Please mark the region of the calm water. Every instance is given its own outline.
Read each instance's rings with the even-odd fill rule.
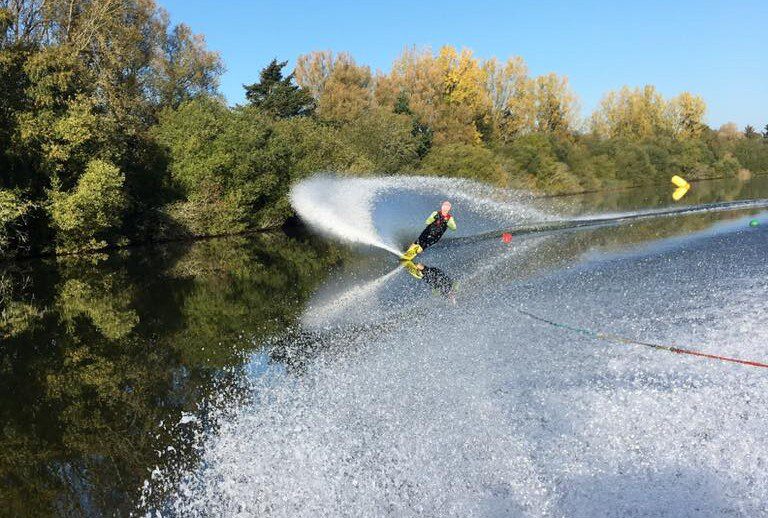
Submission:
[[[152,247],[135,247],[107,255],[26,261],[4,265],[0,271],[0,481],[0,514],[19,516],[129,515],[137,509],[144,482],[155,472],[181,471],[198,463],[201,455],[193,435],[217,425],[199,421],[204,405],[221,398],[239,398],[242,378],[255,375],[253,358],[266,344],[297,343],[304,332],[298,320],[312,295],[338,277],[391,269],[391,257],[359,253],[318,238],[258,235]],[[604,228],[580,232],[536,248],[535,260],[521,261],[513,275],[524,276],[570,263],[596,250],[618,252],[642,243],[704,230],[719,222],[756,214],[757,209],[734,212],[705,213],[636,223],[620,230]],[[559,214],[608,213],[669,206],[671,187],[646,188],[547,200]],[[768,197],[768,178],[757,178],[750,182],[716,181],[697,183],[681,204],[698,204]],[[284,347],[273,348],[266,362],[294,367]]]
[[[25,261],[6,266],[0,277],[0,339],[0,420],[2,427],[0,450],[0,513],[17,516],[126,514],[133,507],[143,480],[159,462],[156,449],[178,448],[180,456],[195,456],[185,449],[184,429],[175,427],[185,411],[195,410],[214,385],[221,386],[236,378],[245,356],[265,338],[290,326],[307,298],[341,256],[335,249],[309,241],[269,235],[244,238],[203,241],[188,245],[131,248],[108,256]]]

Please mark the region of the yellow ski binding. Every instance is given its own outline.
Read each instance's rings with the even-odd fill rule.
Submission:
[[[408,261],[412,260],[415,256],[423,251],[423,249],[420,245],[413,243],[409,248],[401,257],[400,260]]]

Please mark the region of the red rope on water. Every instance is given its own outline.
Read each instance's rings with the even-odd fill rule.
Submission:
[[[529,317],[552,326],[566,329],[572,331],[592,336],[598,339],[608,340],[617,342],[644,346],[656,349],[660,349],[679,354],[684,354],[716,360],[750,366],[764,368],[768,368],[768,363],[764,363],[751,360],[747,360],[712,354],[666,345],[645,342],[607,333],[597,332],[584,328],[580,328],[549,320],[524,310],[518,309],[519,312]]]
[[[768,368],[768,364],[750,360],[746,360],[716,355],[690,350],[672,347],[670,351],[681,354],[685,354],[723,361],[757,367]]]

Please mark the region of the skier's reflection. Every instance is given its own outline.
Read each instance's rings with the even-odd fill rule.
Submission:
[[[455,282],[442,270],[435,267],[430,267],[420,263],[415,263],[407,260],[403,265],[410,275],[417,279],[424,281],[433,291],[438,293],[454,304],[456,304],[455,289]]]

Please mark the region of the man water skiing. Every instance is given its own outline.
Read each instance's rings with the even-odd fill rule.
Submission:
[[[450,201],[444,201],[441,206],[441,210],[433,212],[424,222],[427,226],[422,232],[418,238],[401,257],[404,260],[411,260],[425,249],[439,241],[447,229],[457,230],[455,219],[450,213],[452,207]]]

